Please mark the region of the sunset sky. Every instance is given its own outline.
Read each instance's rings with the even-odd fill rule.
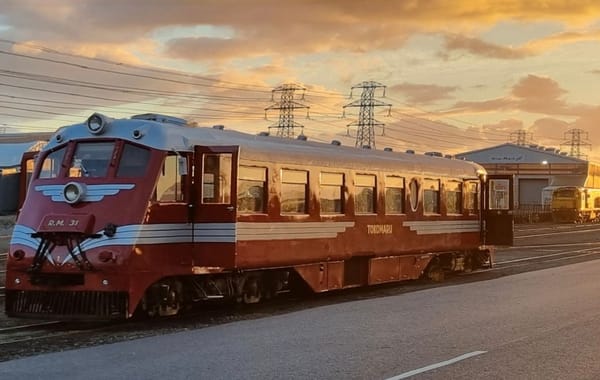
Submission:
[[[296,101],[311,108],[296,110],[294,120],[305,127],[303,132],[311,141],[341,140],[344,145],[354,145],[356,128],[346,126],[358,119],[358,107],[348,107],[343,119],[343,106],[360,98],[361,89],[350,89],[363,81],[374,81],[387,86],[376,90],[377,100],[393,106],[376,108],[376,119],[385,124],[385,136],[377,127],[376,148],[392,147],[396,150],[435,151],[451,154],[497,145],[511,140],[518,130],[525,130],[530,142],[569,151],[567,130],[583,129],[592,149],[583,149],[593,160],[600,160],[600,1],[584,0],[422,0],[392,1],[318,0],[0,0],[0,132],[51,131],[61,126],[82,121],[95,111],[117,118],[151,111],[185,118],[203,125],[223,124],[227,128],[257,133],[278,122],[278,110],[264,110],[279,100],[279,92],[272,101],[272,89],[291,82],[306,89],[303,100],[298,90]]]

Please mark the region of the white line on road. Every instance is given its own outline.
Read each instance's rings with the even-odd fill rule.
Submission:
[[[457,357],[448,360],[433,364],[417,369],[386,379],[387,380],[396,380],[405,379],[412,376],[442,367],[447,366],[466,359],[486,353],[488,351],[476,351],[467,353]]]
[[[583,233],[596,232],[599,230],[597,229],[587,229],[585,230],[577,231],[573,231],[555,232],[538,234],[526,235],[516,236],[513,238],[517,239],[520,239],[533,237],[548,236],[559,234],[572,234]]]
[[[587,248],[579,250],[569,251],[562,251],[557,253],[544,255],[525,257],[525,258],[509,260],[501,261],[496,261],[495,264],[506,264],[520,262],[525,261],[529,261],[542,258],[547,258],[556,256],[565,255],[571,253],[585,252],[591,251],[593,252],[590,253],[597,253],[592,251],[595,250],[599,248],[595,247],[593,248]]]

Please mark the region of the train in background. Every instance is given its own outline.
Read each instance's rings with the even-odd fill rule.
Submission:
[[[485,169],[473,162],[415,154],[344,147],[335,141],[330,144],[246,134],[217,127],[209,128],[190,127],[183,119],[154,114],[137,115],[129,119],[113,119],[95,113],[83,123],[60,128],[37,158],[33,176],[13,232],[7,262],[5,311],[8,316],[66,319],[127,319],[136,314],[155,316],[176,315],[198,300],[227,299],[252,304],[285,290],[303,288],[320,292],[428,277],[440,281],[448,271],[468,271],[493,265],[493,240],[488,230],[495,224],[485,218],[488,207],[495,216],[511,192],[503,183],[486,179]]]
[[[600,189],[574,186],[557,186],[551,188],[551,200],[550,204],[553,221],[559,223],[584,223],[593,222],[595,223],[600,221]]]

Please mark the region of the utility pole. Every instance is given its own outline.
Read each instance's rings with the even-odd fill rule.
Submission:
[[[515,132],[511,132],[510,135],[510,142],[523,146],[528,144],[529,141],[532,141],[532,134],[523,129],[522,129]]]
[[[299,99],[300,100],[304,100],[304,92],[307,90],[303,87],[295,84],[284,84],[272,90],[272,101],[275,101],[275,93],[280,93],[280,101],[277,102],[265,108],[265,120],[267,117],[267,111],[272,110],[279,110],[279,122],[268,127],[269,131],[273,128],[277,129],[276,135],[279,137],[288,138],[294,138],[294,127],[304,128],[304,126],[294,121],[294,109],[307,109],[307,119],[309,107],[295,100],[295,91],[303,91]],[[303,135],[303,130],[300,134]]]
[[[391,104],[385,103],[379,100],[374,99],[375,90],[379,88],[383,88],[383,95],[385,98],[385,90],[386,86],[380,83],[372,81],[365,81],[352,87],[350,97],[352,97],[352,91],[357,88],[362,88],[361,98],[344,106],[344,116],[347,107],[359,107],[359,116],[358,120],[347,125],[349,134],[349,127],[353,126],[357,126],[357,130],[355,147],[373,149],[375,148],[375,136],[374,127],[378,126],[382,127],[382,135],[385,135],[384,123],[377,121],[374,117],[374,111],[375,107],[384,106],[389,107],[388,112],[388,116],[391,112]]]
[[[588,133],[581,129],[570,129],[564,134],[566,141],[560,146],[568,146],[570,149],[569,154],[574,157],[583,159],[587,159],[587,155],[586,155],[581,152],[581,147],[587,147],[591,150],[591,145],[588,141]]]

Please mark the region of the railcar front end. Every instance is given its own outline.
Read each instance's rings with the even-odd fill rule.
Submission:
[[[109,120],[95,114],[84,124],[59,130],[39,157],[26,199],[20,211],[13,232],[7,264],[5,309],[8,316],[73,319],[122,319],[130,317],[149,284],[174,268],[170,261],[158,261],[146,247],[159,232],[148,226],[149,205],[166,156],[165,152],[138,142],[144,128],[142,120],[124,131],[107,131]],[[161,189],[168,197],[177,189]]]

